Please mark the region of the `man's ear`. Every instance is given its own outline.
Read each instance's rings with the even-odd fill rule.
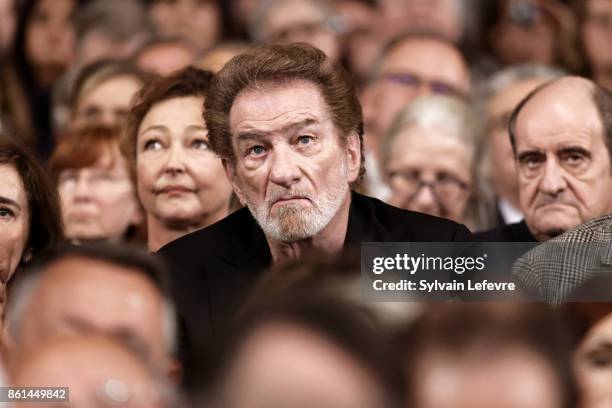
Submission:
[[[235,170],[235,164],[229,159],[223,157],[222,162],[224,170],[233,188],[233,189],[241,204],[244,206],[246,202],[243,194],[238,182]]]
[[[351,183],[355,182],[358,178],[361,165],[361,144],[359,135],[355,132],[351,132],[347,137],[346,142],[346,150],[348,166],[348,170],[349,182]]]

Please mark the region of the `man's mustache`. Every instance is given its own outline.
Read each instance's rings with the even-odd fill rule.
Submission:
[[[300,198],[307,199],[313,203],[312,195],[310,191],[299,189],[280,189],[271,192],[266,200],[266,206],[269,208],[278,201],[293,198]]]

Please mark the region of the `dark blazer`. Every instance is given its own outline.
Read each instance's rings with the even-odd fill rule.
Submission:
[[[524,220],[518,223],[509,224],[488,230],[476,233],[473,236],[474,241],[481,242],[536,242],[536,240],[531,233]]]
[[[247,208],[242,208],[215,224],[182,237],[163,247],[158,253],[166,260],[172,276],[175,300],[184,330],[182,342],[183,361],[192,359],[191,353],[200,349],[211,339],[223,333],[263,270],[271,265],[271,254],[264,233]],[[472,238],[466,227],[448,220],[395,208],[376,199],[353,193],[344,248],[357,247],[363,242],[393,242],[401,241],[424,242],[447,241],[468,241]]]

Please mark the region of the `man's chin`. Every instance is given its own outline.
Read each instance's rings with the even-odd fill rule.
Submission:
[[[578,225],[579,223],[567,221],[568,222],[562,222],[561,220],[557,220],[554,222],[547,223],[543,222],[538,223],[538,227],[537,230],[542,231],[542,233],[550,239],[562,234],[567,231],[572,229]]]
[[[276,239],[283,242],[292,242],[304,240],[313,237],[318,231],[314,227],[313,221],[303,210],[294,209],[291,211],[284,211],[284,213],[271,222],[275,227],[271,229],[274,231],[271,235]]]

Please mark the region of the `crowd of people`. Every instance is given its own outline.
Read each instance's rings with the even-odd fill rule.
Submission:
[[[99,407],[391,407],[440,408],[479,407],[598,408],[612,405],[612,49],[612,0],[0,0],[0,385],[15,387],[69,387],[69,401],[46,401],[50,406]],[[506,274],[543,303],[369,302],[362,296],[362,242],[531,243],[536,247],[520,258]],[[20,400],[16,406],[46,406],[33,398]],[[578,293],[584,302],[566,302]]]

